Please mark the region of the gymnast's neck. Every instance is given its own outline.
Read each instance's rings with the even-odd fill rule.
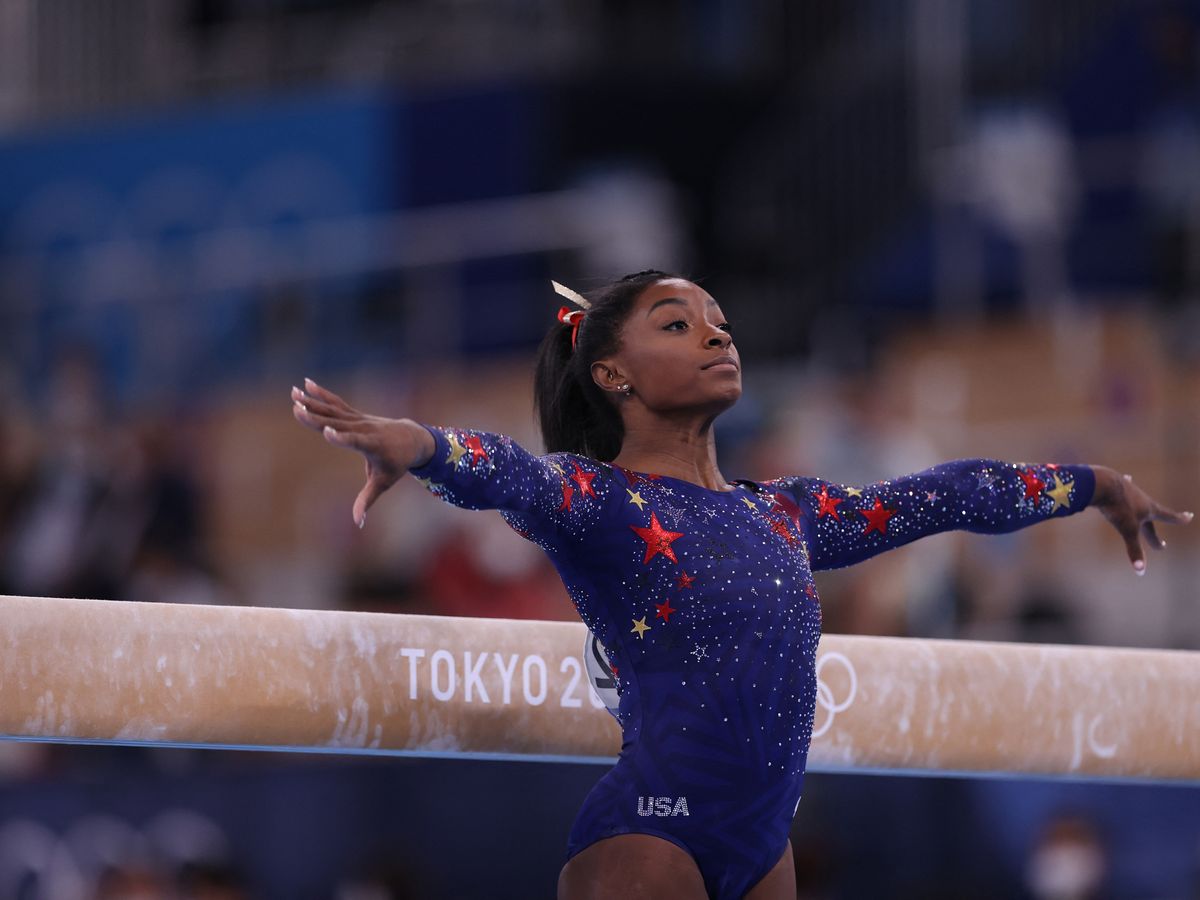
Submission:
[[[667,416],[649,413],[640,409],[625,409],[623,413],[625,432],[620,452],[614,460],[614,464],[633,471],[658,474],[687,481],[710,490],[725,491],[729,487],[717,464],[713,426],[716,416],[711,414],[701,415],[691,412],[687,415]]]

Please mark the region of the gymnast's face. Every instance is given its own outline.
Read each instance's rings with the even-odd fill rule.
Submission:
[[[716,301],[702,288],[683,279],[664,279],[646,288],[637,298],[622,329],[620,350],[612,356],[593,364],[593,377],[607,391],[625,383],[631,384],[631,395],[620,403],[639,403],[651,411],[663,413],[697,411],[715,415],[735,404],[742,392],[740,358],[730,333],[730,326]]]

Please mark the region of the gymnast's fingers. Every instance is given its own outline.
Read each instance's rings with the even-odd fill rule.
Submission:
[[[340,408],[326,402],[313,395],[307,394],[293,386],[292,397],[294,401],[299,403],[309,411],[328,418],[342,420],[363,417],[357,413],[350,413]]]
[[[297,401],[293,401],[292,411],[295,419],[302,425],[315,431],[321,431],[323,426],[310,419],[307,411],[302,404]]]
[[[367,453],[371,451],[375,442],[370,435],[358,432],[337,429],[330,425],[326,425],[321,430],[324,437],[331,444],[360,452]]]
[[[294,403],[293,410],[298,420],[317,431],[329,427],[340,433],[360,433],[369,430],[369,424],[360,420],[326,416],[317,414],[300,403]]]
[[[1144,575],[1146,567],[1144,552],[1139,537],[1139,529],[1136,525],[1132,527],[1119,527],[1119,531],[1124,539],[1128,555],[1135,571],[1139,575]]]
[[[304,382],[305,388],[308,393],[333,406],[337,407],[348,413],[355,413],[359,412],[352,407],[338,395],[322,387],[311,379],[305,377]]]
[[[327,427],[342,426],[341,422],[318,416],[309,411],[304,404],[298,401],[293,401],[292,411],[295,418],[302,424],[315,431],[321,431]]]
[[[1142,523],[1141,529],[1147,540],[1150,546],[1157,550],[1165,549],[1167,543],[1158,536],[1153,522],[1147,521]]]
[[[354,520],[360,529],[364,527],[366,512],[375,501],[394,483],[395,479],[386,478],[368,465],[369,476],[366,483],[357,496],[353,505],[352,514]]]
[[[1157,503],[1153,503],[1151,516],[1154,520],[1177,525],[1182,525],[1190,523],[1193,518],[1193,513],[1189,511],[1181,512],[1174,511]]]

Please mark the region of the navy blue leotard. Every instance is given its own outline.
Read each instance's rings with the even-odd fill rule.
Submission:
[[[816,693],[815,662],[822,618],[812,571],[849,565],[929,534],[955,529],[997,534],[1079,511],[1091,500],[1095,478],[1090,466],[1017,464],[987,459],[958,459],[909,476],[857,488],[802,476],[733,483],[730,490],[710,490],[679,479],[634,472],[567,452],[535,456],[506,436],[472,430],[426,426],[437,443],[430,462],[411,471],[436,495],[462,508],[498,508],[508,524],[548,553],[583,621],[605,646],[616,674],[623,742],[617,763],[589,793],[568,837],[567,859],[602,838],[629,833],[656,834],[693,855],[712,898],[741,898],[783,855],[799,799],[813,724]]]

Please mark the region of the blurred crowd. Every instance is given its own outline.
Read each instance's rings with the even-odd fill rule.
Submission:
[[[17,391],[0,417],[0,594],[222,604],[230,600],[217,575],[208,548],[203,495],[196,477],[194,435],[183,418],[173,417],[129,417],[108,400],[103,377],[86,347],[63,352],[39,402],[24,407]]]
[[[833,777],[811,779],[792,837],[799,900],[887,896],[905,900],[934,900],[969,897],[984,900],[1098,900],[1120,897],[1192,897],[1200,886],[1200,844],[1184,835],[1172,842],[1175,857],[1149,847],[1120,824],[1122,808],[1144,813],[1156,808],[1145,790],[1124,799],[1116,788],[1056,792],[1048,785],[889,778]],[[250,842],[235,822],[178,805],[157,809],[135,817],[112,812],[84,814],[58,832],[34,819],[8,815],[0,825],[0,896],[22,900],[250,900],[272,897],[342,900],[434,900],[439,898],[552,896],[559,847],[520,849],[466,832],[457,837],[473,874],[465,877],[446,864],[454,849],[420,854],[420,842],[391,829],[380,835],[379,809],[346,807],[298,834],[285,827]],[[1138,866],[1138,857],[1166,863],[1157,880],[1187,886],[1192,893],[1157,894],[1147,887],[1157,881]],[[401,801],[423,809],[419,771],[401,783],[374,773],[371,780],[406,786]],[[535,878],[516,871],[519,859],[546,853],[547,861]],[[1182,805],[1163,804],[1167,823],[1188,828]],[[532,831],[526,812],[507,813],[518,834]],[[489,893],[477,889],[489,873],[506,881]],[[321,824],[344,826],[341,836],[322,835]],[[307,784],[320,793],[323,776],[318,771]],[[579,777],[572,790],[584,790],[591,778]],[[537,783],[531,769],[519,782]],[[471,780],[486,780],[494,773],[475,773]],[[484,813],[489,822],[504,814]],[[512,793],[497,786],[498,797]],[[902,820],[906,834],[895,833]]]
[[[166,808],[136,827],[118,814],[92,814],[77,819],[60,835],[34,819],[10,817],[0,823],[0,895],[9,900],[250,900],[259,896],[243,867],[251,858],[244,847],[237,847],[218,822],[190,808]],[[363,866],[351,866],[329,891],[318,888],[305,896],[327,896],[332,900],[415,900],[427,896],[419,876],[397,856],[370,858]]]

